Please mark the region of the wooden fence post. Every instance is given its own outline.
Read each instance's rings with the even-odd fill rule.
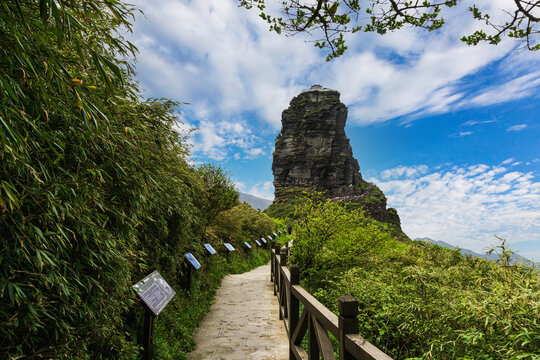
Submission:
[[[278,264],[277,257],[280,253],[280,245],[276,243],[274,246],[275,257],[274,258],[274,295],[277,295],[277,292],[279,288],[279,278],[280,280],[279,272],[280,274],[279,267],[276,265]]]
[[[278,268],[279,286],[280,291],[279,295],[279,299],[286,298],[287,291],[285,278],[282,274],[280,268]],[[280,251],[280,267],[287,267],[287,249],[283,248]],[[282,314],[281,309],[281,301],[278,301],[279,317],[280,320],[287,316],[286,311],[287,304],[284,304],[284,310]]]
[[[274,261],[275,261],[274,257],[274,253],[275,243],[273,239],[271,242],[270,252],[271,254],[271,279],[270,277],[271,282],[274,281]]]
[[[284,248],[280,250],[280,258],[281,266],[287,266],[288,256],[288,250],[285,248]]]
[[[292,341],[292,338],[299,321],[299,300],[293,295],[292,290],[292,285],[299,285],[300,274],[298,265],[292,264],[290,268],[290,272],[291,276],[290,278],[289,295],[290,293],[289,300],[289,360],[296,360],[295,356],[292,349],[294,345]]]
[[[345,335],[350,334],[358,334],[359,328],[359,324],[357,316],[358,314],[358,301],[353,297],[349,295],[345,296],[341,296],[338,300],[338,308],[339,312],[338,321],[338,330],[339,334],[338,338],[339,344],[339,360],[354,360],[354,357],[345,350]]]

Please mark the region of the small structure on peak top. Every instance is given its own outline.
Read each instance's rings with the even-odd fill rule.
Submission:
[[[310,90],[304,91],[292,99],[288,108],[282,112],[282,130],[276,139],[272,168],[274,177],[275,199],[267,211],[272,216],[288,216],[294,209],[294,199],[305,191],[321,191],[330,199],[345,201],[363,207],[373,219],[400,226],[399,217],[395,209],[387,209],[385,196],[377,186],[363,180],[357,160],[353,156],[352,149],[344,130],[347,118],[347,108],[340,100],[340,95],[338,91],[324,88],[320,85],[313,85]]]

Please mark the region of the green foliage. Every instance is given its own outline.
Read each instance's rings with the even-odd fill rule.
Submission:
[[[291,262],[300,265],[302,285],[332,311],[337,312],[337,299],[343,295],[353,295],[359,302],[360,334],[395,359],[540,359],[540,273],[534,266],[513,262],[511,256],[514,252],[504,242],[490,251],[500,255],[497,262],[461,255],[458,250],[452,250],[428,243],[408,241],[402,242],[393,240],[394,232],[386,226],[366,218],[361,211],[334,202],[324,201],[320,193],[305,198],[296,215],[294,245],[291,249]]]
[[[197,170],[197,175],[202,179],[204,187],[202,195],[201,210],[205,213],[206,221],[205,226],[209,226],[221,212],[230,209],[239,204],[239,195],[235,188],[229,174],[227,173],[220,167],[212,164],[202,164]]]
[[[368,254],[381,252],[394,242],[385,226],[365,216],[361,209],[350,209],[345,205],[338,202],[323,200],[320,192],[305,197],[302,203],[296,210],[295,233],[294,245],[291,252],[291,261],[299,265],[303,276],[312,286],[331,277],[344,269],[361,264]]]
[[[265,210],[265,213],[272,218],[285,219],[289,218],[294,217],[295,207],[302,203],[304,195],[304,189],[300,187],[294,187],[285,189],[283,195],[282,193],[278,201],[274,200],[270,206]]]
[[[276,17],[267,13],[265,0],[239,0],[240,6],[250,9],[256,7],[260,12],[259,16],[268,23],[271,31],[292,35],[303,32],[319,33],[320,39],[314,41],[314,46],[323,49],[328,49],[327,61],[343,55],[347,49],[344,33],[375,32],[381,35],[408,27],[422,28],[428,31],[439,31],[445,24],[444,11],[458,4],[458,0],[436,1],[426,1],[393,0],[389,1],[371,0],[362,2],[363,9],[359,0],[338,0],[334,1],[322,0],[313,1],[299,0],[282,0],[281,7],[284,17]],[[480,29],[471,34],[460,39],[470,45],[476,45],[481,42],[497,45],[504,36],[522,41],[529,50],[534,51],[540,49],[537,36],[540,32],[538,25],[540,18],[535,14],[540,7],[540,3],[523,0],[514,0],[510,8],[501,9],[505,14],[500,22],[492,22],[490,14],[482,13],[474,4],[468,7],[473,19],[480,21]]]
[[[500,246],[501,265],[479,258],[462,255],[457,251],[421,242],[415,242],[410,244],[397,243],[386,251],[367,255],[362,261],[345,269],[340,276],[336,276],[322,286],[314,287],[310,289],[319,300],[332,310],[336,311],[337,297],[351,293],[359,302],[360,334],[396,359],[537,359],[540,352],[540,278],[537,268],[508,263],[509,252],[504,243]]]
[[[241,248],[244,241],[251,242],[262,237],[272,232],[274,228],[272,220],[265,214],[254,209],[245,202],[226,211],[221,212],[215,219],[214,223],[207,231],[207,237],[215,241],[219,239],[226,240],[235,244],[235,247]]]
[[[291,222],[290,219],[286,218],[271,218],[272,223],[273,223],[275,231],[276,230],[286,230],[289,223]]]
[[[176,291],[183,288],[186,269],[182,254],[189,251],[202,258],[204,253],[201,245],[205,229],[224,210],[230,209],[238,203],[236,191],[226,173],[211,164],[195,169],[188,164],[188,147],[184,137],[176,132],[178,103],[163,99],[142,100],[132,76],[130,58],[137,49],[118,35],[129,30],[134,8],[115,0],[80,1],[8,0],[0,2],[0,349],[0,359],[23,358],[85,359],[94,358],[136,358],[139,351],[142,311],[130,286],[153,270],[158,270]],[[190,331],[176,313],[189,300],[180,292],[159,317],[158,328],[179,341],[172,350],[170,337],[157,337],[159,353],[188,348]],[[200,278],[201,304],[206,303],[221,276],[228,271],[238,271],[261,263],[265,256],[236,254],[229,263],[220,262],[208,272],[215,275]],[[259,231],[247,227],[245,233]]]

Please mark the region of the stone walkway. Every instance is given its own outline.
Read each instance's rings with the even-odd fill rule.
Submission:
[[[216,294],[215,302],[195,333],[196,349],[187,355],[187,360],[288,360],[288,340],[283,323],[278,317],[278,304],[270,280],[270,264],[243,274],[226,276]]]

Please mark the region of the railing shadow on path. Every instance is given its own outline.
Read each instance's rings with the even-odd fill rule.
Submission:
[[[329,333],[335,337],[339,344],[339,360],[351,360],[355,359],[368,360],[393,360],[389,356],[359,335],[358,308],[358,302],[353,296],[343,296],[338,299],[339,316],[334,314],[299,285],[300,279],[299,267],[293,263],[288,269],[288,245],[282,248],[279,244],[273,243],[271,251],[271,278],[274,288],[274,295],[278,297],[279,309],[279,319],[283,320],[289,340],[289,360],[314,360],[323,360],[336,359]],[[301,344],[307,332],[307,352]],[[304,306],[300,315],[300,304]]]

